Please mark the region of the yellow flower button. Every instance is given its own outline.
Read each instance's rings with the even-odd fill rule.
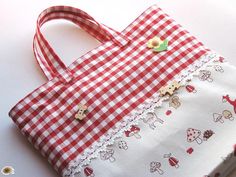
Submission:
[[[158,36],[155,36],[155,37],[149,40],[147,44],[147,47],[151,49],[153,49],[154,52],[159,52],[167,50],[168,46],[168,42],[165,38],[165,40],[161,40]]]

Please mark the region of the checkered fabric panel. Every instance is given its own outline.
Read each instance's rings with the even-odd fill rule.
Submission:
[[[124,46],[118,45],[112,40],[104,43],[100,46],[81,57],[70,65],[67,69],[73,77],[73,81],[63,84],[57,76],[31,93],[23,99],[10,111],[10,115],[22,132],[29,140],[48,160],[61,175],[71,161],[79,157],[83,151],[89,147],[116,124],[129,114],[147,99],[156,95],[159,89],[181,71],[198,59],[208,51],[206,48],[178,24],[156,6],[152,6],[142,14],[123,31],[121,36],[117,35],[115,37],[123,43],[125,36],[130,39],[130,43],[124,42]],[[53,58],[48,64],[47,60],[39,59],[41,67],[45,70],[50,69],[54,65],[61,65],[55,62],[58,60],[48,49],[51,47],[40,36],[35,44],[42,53],[46,50],[48,51],[43,56],[48,59]],[[158,36],[169,41],[169,46],[167,51],[159,53],[155,53],[146,46],[147,41],[155,36]],[[87,105],[89,111],[86,118],[82,121],[78,121],[74,119],[77,109],[79,103]],[[68,7],[63,7],[69,11],[75,11]],[[83,26],[83,22],[77,20],[79,24]],[[63,63],[59,69],[64,69]],[[40,42],[43,47],[37,46]],[[49,78],[54,76],[50,74]]]

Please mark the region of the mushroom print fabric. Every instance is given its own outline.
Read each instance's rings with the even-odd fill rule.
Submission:
[[[174,20],[155,5],[148,9],[120,33],[94,20],[90,15],[79,9],[63,6],[52,7],[43,11],[39,17],[34,43],[34,52],[39,64],[47,77],[48,81],[23,99],[10,111],[9,115],[27,139],[44,155],[59,174],[64,177],[206,177],[225,177],[229,169],[236,165],[236,81],[236,68],[228,63],[226,59],[206,47]],[[72,21],[100,41],[101,45],[87,53],[67,67],[53,51],[40,31],[40,27],[49,20],[61,18]],[[14,174],[14,169],[7,167],[1,170],[3,175]]]
[[[138,109],[136,116],[140,116],[140,121],[127,129],[113,144],[108,146],[100,155],[100,159],[92,160],[90,166],[90,170],[87,169],[87,174],[93,174],[97,177],[118,177],[122,176],[137,177],[150,177],[154,176],[169,177],[173,176],[178,177],[188,176],[195,177],[213,177],[217,176],[224,177],[227,172],[229,167],[236,163],[236,128],[235,114],[236,100],[236,84],[234,80],[236,77],[236,69],[216,54],[210,54],[211,60],[196,70],[182,82],[180,82],[181,86],[170,95],[168,94],[163,102],[162,97],[153,99],[150,103],[144,104],[143,109]],[[81,176],[87,176],[81,173]],[[208,162],[207,164],[202,162]]]

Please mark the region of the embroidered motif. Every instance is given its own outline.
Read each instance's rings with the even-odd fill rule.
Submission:
[[[202,70],[199,72],[199,76],[198,76],[201,81],[205,81],[212,82],[213,80],[211,77],[211,72],[207,70]]]
[[[111,162],[115,162],[116,158],[115,160],[115,157],[113,157],[114,153],[114,150],[112,149],[108,149],[108,148],[104,151],[100,152],[100,156],[101,160],[105,160],[103,161],[109,160]]]
[[[226,60],[224,58],[220,56],[218,61],[222,63]]]
[[[119,149],[127,150],[128,148],[128,146],[126,142],[127,141],[121,140],[118,142],[118,145]]]
[[[196,129],[190,128],[188,129],[187,130],[187,141],[190,142],[196,141],[199,145],[200,144],[202,143],[202,140],[200,136],[201,136],[201,131]]]
[[[222,114],[217,113],[213,113],[213,121],[216,122],[224,123],[224,122],[223,118],[227,119],[231,121],[235,120],[234,119],[233,114],[228,110],[224,110],[223,109]]]
[[[84,168],[84,173],[86,177],[93,177],[96,175],[93,173],[93,169],[87,166],[87,167]]]
[[[140,133],[139,135],[140,129],[138,126],[132,125],[130,130],[125,131],[125,133],[126,137],[130,137],[134,136],[135,138],[140,139],[141,137]]]
[[[176,110],[179,106],[180,108],[181,103],[179,97],[178,96],[174,96],[172,97],[171,97],[169,102],[169,106],[175,108]]]
[[[149,40],[147,44],[147,47],[153,49],[153,51],[158,52],[159,52],[167,50],[168,46],[168,41],[165,39],[163,42],[159,37],[155,36],[155,37]]]
[[[206,141],[215,133],[211,130],[206,130],[203,134],[203,140]]]
[[[166,113],[167,117],[168,116],[173,112],[171,110],[167,110]]]
[[[186,85],[185,87],[188,92],[191,93],[196,93],[197,91],[193,85]]]
[[[229,120],[232,121],[234,120],[234,118],[232,114],[229,110],[224,110],[222,113],[222,114],[224,118]]]
[[[189,154],[192,154],[194,150],[191,146],[190,148],[189,148],[185,151]]]
[[[179,168],[179,160],[171,155],[171,153],[167,154],[163,154],[165,155],[162,157],[167,158],[168,158],[169,165],[176,168]]]
[[[223,116],[222,115],[217,113],[213,113],[213,121],[216,122],[224,123]]]
[[[165,122],[161,119],[157,117],[159,116],[156,115],[156,113],[148,112],[144,118],[143,117],[143,122],[149,125],[150,128],[154,130],[156,127],[156,123],[158,123],[158,122],[162,124]]]
[[[165,174],[164,173],[164,172],[161,168],[161,163],[160,162],[156,162],[154,161],[150,163],[150,172],[152,173],[157,172],[161,175]]]
[[[236,98],[235,100],[231,100],[229,96],[230,95],[226,95],[222,97],[222,101],[225,102],[227,102],[232,105],[235,113],[236,113]]]
[[[222,66],[218,65],[214,65],[215,72],[216,71],[222,73],[224,72],[224,70]]]

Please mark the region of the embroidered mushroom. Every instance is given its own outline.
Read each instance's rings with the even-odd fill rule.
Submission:
[[[215,133],[211,130],[206,130],[203,134],[203,140],[206,141]]]
[[[109,160],[110,162],[114,162],[115,161],[115,157],[113,157],[114,153],[114,150],[112,149],[107,149],[104,151],[100,152],[100,156],[101,160]]]
[[[222,114],[224,118],[229,120],[232,121],[234,120],[234,118],[232,114],[229,110],[224,110],[222,113]]]
[[[121,149],[127,150],[128,149],[128,145],[127,144],[124,140],[120,140],[118,143],[118,147]]]
[[[170,98],[169,106],[172,107],[176,109],[179,107],[180,107],[181,103],[179,97],[178,96],[174,96]]]
[[[93,169],[89,167],[85,167],[84,169],[84,173],[86,177],[94,177],[95,176],[93,172]]]
[[[138,126],[132,125],[130,130],[125,131],[125,133],[126,137],[130,137],[134,136],[135,138],[139,139],[142,137],[139,135],[140,129]]]
[[[156,127],[156,123],[158,122],[162,124],[163,124],[164,121],[159,118],[158,118],[156,114],[152,112],[148,112],[144,118],[143,117],[143,122],[149,125],[150,128],[154,130]]]
[[[197,91],[193,85],[186,85],[185,87],[188,92],[191,93],[196,93]]]
[[[211,72],[207,70],[201,70],[199,74],[199,79],[203,81],[205,81],[212,82],[213,80],[211,77]]]
[[[214,67],[215,71],[223,73],[224,71],[223,67],[219,65],[215,65]]]
[[[222,115],[217,113],[213,113],[213,121],[216,122],[224,123],[223,116]]]
[[[211,72],[207,70],[202,70],[199,72],[199,76],[198,76],[201,81],[205,81],[212,82],[213,80],[211,77]]]
[[[170,166],[172,166],[176,168],[179,168],[179,163],[178,159],[172,156],[171,157],[171,153],[167,154],[166,155],[165,153],[164,158],[168,158],[168,159]]]
[[[160,162],[156,162],[154,161],[150,163],[150,172],[152,173],[157,172],[161,175],[165,173],[164,172],[161,168],[161,163]]]
[[[201,131],[196,129],[190,128],[188,129],[187,130],[187,141],[190,142],[196,141],[199,145],[200,144],[202,143],[202,139],[200,138],[201,132]]]

